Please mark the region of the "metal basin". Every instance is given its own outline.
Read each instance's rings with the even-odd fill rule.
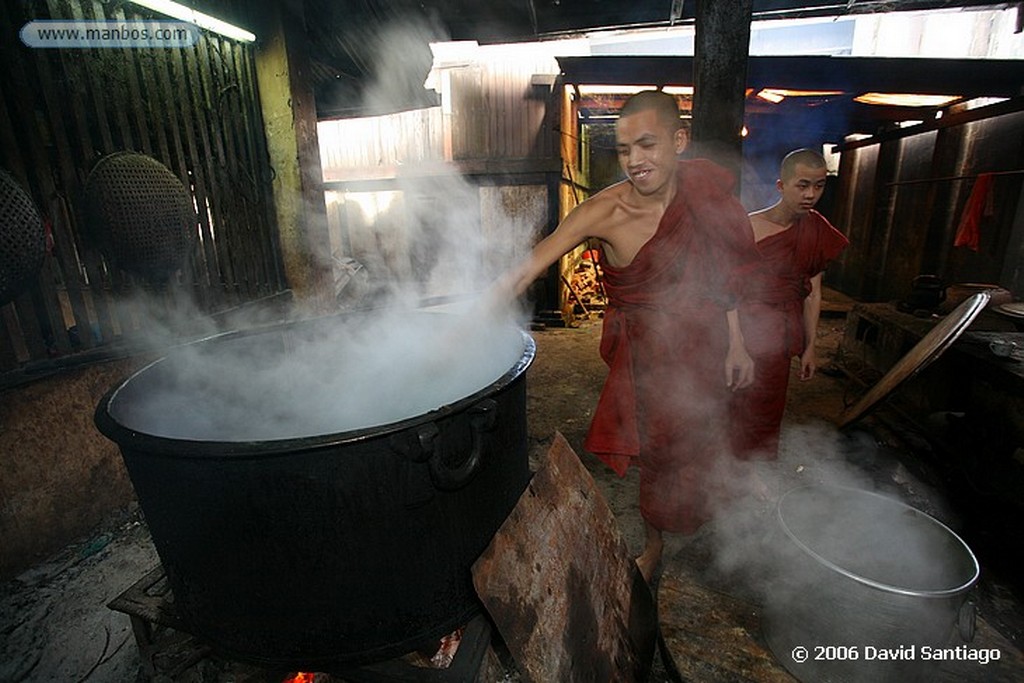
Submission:
[[[974,613],[967,595],[979,576],[979,564],[968,546],[946,526],[921,511],[876,493],[840,487],[797,487],[781,498],[777,510],[780,533],[781,579],[765,599],[764,636],[778,661],[802,681],[895,681],[928,680],[933,662],[924,651],[951,647],[973,637]]]

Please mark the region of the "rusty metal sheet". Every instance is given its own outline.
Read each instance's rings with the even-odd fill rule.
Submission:
[[[643,681],[649,677],[654,651],[657,622],[651,593],[640,575],[608,505],[565,438],[557,432],[548,454],[518,503],[489,546],[473,566],[474,586],[527,682],[592,683],[596,681]]]

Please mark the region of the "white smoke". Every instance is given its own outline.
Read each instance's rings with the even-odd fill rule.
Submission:
[[[729,462],[717,476],[727,482],[731,493],[718,509],[713,525],[715,571],[751,591],[751,598],[759,602],[778,601],[781,586],[801,585],[801,566],[792,561],[798,548],[784,531],[783,519],[821,553],[854,573],[875,574],[867,577],[883,582],[917,581],[919,585],[903,587],[921,590],[936,577],[947,577],[952,569],[943,563],[949,558],[945,535],[917,533],[922,525],[905,525],[887,509],[872,514],[870,505],[858,509],[858,514],[830,516],[828,492],[857,491],[880,495],[919,509],[943,509],[940,494],[892,461],[892,454],[878,454],[883,447],[862,431],[841,432],[828,422],[786,423],[782,430],[778,461]],[[798,502],[817,501],[815,505],[779,507],[788,495]],[[794,493],[806,488],[827,493],[824,498]],[[885,469],[874,469],[880,459],[886,463]],[[808,565],[817,564],[808,556],[804,556]]]
[[[459,401],[489,387],[517,365],[526,350],[520,331],[499,321],[480,321],[472,326],[459,314],[420,311],[387,318],[355,314],[279,325],[249,333],[232,333],[178,348],[129,381],[111,401],[110,413],[119,423],[138,432],[174,439],[225,442],[241,442],[302,438],[381,426],[420,416]]]
[[[344,304],[361,312],[332,316],[325,322],[272,330],[249,337],[209,340],[177,349],[123,391],[111,407],[116,419],[141,432],[174,438],[222,441],[276,439],[335,433],[393,423],[451,404],[488,386],[517,364],[525,350],[521,332],[523,313],[514,300],[493,296],[488,287],[512,265],[511,255],[526,253],[539,227],[536,220],[515,215],[516,202],[502,202],[502,196],[515,194],[515,188],[480,188],[461,177],[451,165],[433,164],[421,174],[400,173],[387,201],[377,203],[363,234],[369,241],[356,256],[371,275],[370,285]],[[445,37],[430,23],[407,22],[385,28],[372,42],[378,46],[376,76],[366,91],[366,111],[390,111],[409,98],[410,89],[421,89],[431,58],[429,42]],[[134,322],[140,336],[159,348],[229,330],[259,327],[273,321],[273,316],[249,317],[241,311],[217,320],[204,317],[185,301],[168,307],[166,297],[123,302],[122,309]],[[445,302],[444,312],[427,313],[419,308],[426,302]]]

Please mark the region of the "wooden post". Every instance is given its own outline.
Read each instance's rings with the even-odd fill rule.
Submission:
[[[742,156],[742,130],[744,118],[744,106],[752,8],[753,0],[733,0],[725,1],[697,0],[694,57],[694,99],[693,103],[692,142],[696,155],[714,160],[734,173],[738,180]]]
[[[256,72],[270,161],[274,170],[273,189],[276,215],[286,279],[299,306],[317,312],[326,312],[332,309],[330,251],[317,132],[317,118],[308,60],[302,3],[296,0],[279,3],[261,0],[260,24],[255,26],[257,37]]]

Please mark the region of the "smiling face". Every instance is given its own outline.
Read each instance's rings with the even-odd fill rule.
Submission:
[[[796,163],[791,174],[777,181],[777,187],[781,195],[781,202],[788,211],[795,215],[803,215],[809,212],[816,204],[821,197],[825,188],[827,171],[825,166],[818,167],[800,163]]]
[[[672,187],[675,178],[677,155],[685,149],[687,138],[685,131],[670,122],[655,109],[642,109],[619,118],[616,127],[616,147],[620,165],[637,192],[644,196],[655,195]]]

